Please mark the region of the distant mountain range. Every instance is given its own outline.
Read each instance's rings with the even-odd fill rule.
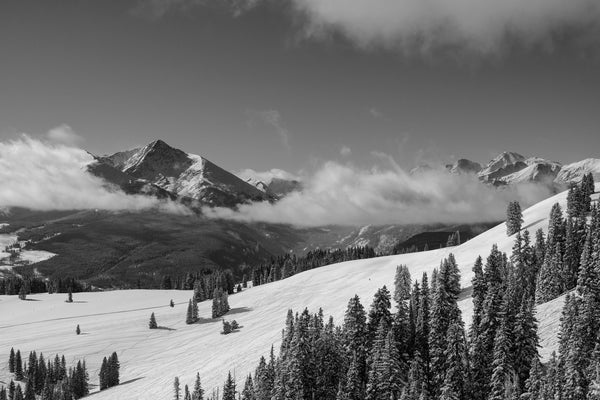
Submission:
[[[469,174],[476,174],[482,182],[498,186],[510,185],[522,183],[537,183],[562,189],[570,183],[580,181],[584,175],[591,172],[597,180],[600,176],[600,159],[591,158],[570,164],[564,165],[558,162],[546,160],[541,158],[533,157],[527,158],[516,152],[503,152],[489,162],[486,166],[482,166],[478,163],[467,159],[459,159],[456,163],[445,166],[450,173]]]
[[[274,202],[292,192],[302,190],[302,181],[295,179],[270,178],[267,182],[256,175],[243,179],[225,170],[202,156],[191,154],[172,147],[161,140],[156,140],[146,146],[109,155],[95,157],[95,162],[88,166],[90,172],[119,187],[127,193],[145,194],[161,198],[170,198],[191,206],[234,207],[240,204],[256,201],[265,201]],[[592,172],[596,178],[600,178],[600,159],[588,159],[566,165],[557,162],[535,157],[527,158],[517,152],[503,152],[484,166],[471,160],[460,159],[453,164],[446,165],[446,170],[454,174],[475,174],[483,183],[499,186],[532,183],[542,184],[557,190],[564,189],[569,183],[578,181],[587,173]],[[421,165],[411,171],[412,174],[424,173],[435,168],[427,165]]]

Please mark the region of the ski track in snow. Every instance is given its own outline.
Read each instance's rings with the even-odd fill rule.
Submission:
[[[219,319],[210,320],[211,301],[198,304],[202,323],[185,325],[185,313],[193,291],[133,290],[74,294],[75,303],[65,303],[66,294],[44,294],[27,296],[32,301],[21,301],[15,296],[0,296],[0,381],[10,380],[6,361],[11,347],[21,350],[25,357],[31,351],[44,352],[45,358],[64,353],[68,363],[85,358],[89,371],[91,384],[97,385],[99,368],[103,358],[116,350],[121,363],[121,385],[93,395],[96,400],[125,399],[171,398],[173,377],[179,376],[182,385],[193,385],[196,372],[200,373],[204,389],[209,393],[215,388],[222,386],[229,370],[237,377],[238,385],[242,385],[246,375],[253,372],[261,355],[267,356],[272,344],[278,350],[287,310],[302,311],[306,306],[313,313],[322,307],[326,317],[332,314],[337,324],[341,324],[349,297],[358,294],[367,311],[377,288],[386,285],[392,290],[396,265],[407,264],[413,279],[420,279],[424,271],[430,273],[450,253],[454,254],[461,270],[461,283],[464,288],[470,286],[473,263],[478,255],[486,258],[494,242],[504,252],[510,253],[515,237],[507,237],[505,225],[501,224],[459,246],[416,253],[345,262],[307,271],[284,280],[255,287],[229,297],[232,310],[224,318],[237,320],[241,327],[240,331],[226,336],[220,334],[222,325]],[[541,342],[540,353],[545,360],[556,347],[563,296],[536,308]],[[533,234],[539,228],[547,229],[547,218],[553,204],[558,201],[566,208],[566,193],[561,193],[524,211],[524,227]],[[472,311],[471,297],[459,301],[465,325],[469,327]],[[148,330],[148,322],[152,310],[161,329]],[[77,324],[81,326],[82,334],[77,336],[74,331]],[[176,304],[174,308],[168,306],[171,298]]]

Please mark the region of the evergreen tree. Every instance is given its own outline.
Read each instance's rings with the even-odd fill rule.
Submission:
[[[479,335],[478,329],[481,322],[483,311],[483,306],[486,295],[487,286],[483,272],[483,261],[480,255],[475,262],[472,270],[473,272],[472,286],[473,290],[472,293],[473,305],[474,303],[473,312],[472,323],[469,336],[472,343]]]
[[[81,334],[81,330],[79,324],[76,326],[76,334],[79,335]]]
[[[391,306],[390,298],[390,294],[386,286],[384,286],[378,290],[375,295],[368,314],[368,321],[367,325],[369,341],[371,344],[377,334],[377,330],[381,327],[386,333],[392,328],[392,315],[390,310]]]
[[[175,376],[173,385],[174,389],[174,400],[180,400],[181,392],[180,384],[179,379],[180,378],[176,377]]]
[[[68,294],[66,302],[68,303],[72,303],[73,301],[72,290],[70,286],[69,289]]]
[[[186,314],[186,324],[192,324],[194,323],[193,314],[193,308],[191,298],[188,303],[188,306]]]
[[[447,346],[444,352],[444,357],[447,363],[444,373],[441,390],[440,400],[461,400],[466,398],[466,383],[468,379],[468,367],[467,352],[464,331],[461,323],[453,321],[448,329],[448,335]]]
[[[16,400],[24,400],[23,393],[20,385],[16,385],[13,399]]]
[[[430,372],[432,381],[431,387],[435,394],[439,394],[446,372],[446,350],[448,346],[448,331],[451,325],[456,324],[462,325],[461,314],[456,301],[460,292],[460,274],[454,257],[451,253],[449,257],[442,262],[438,276],[437,288],[434,294],[434,299],[431,314],[431,325],[429,345],[431,361]]]
[[[515,201],[508,203],[507,212],[507,217],[506,221],[507,231],[507,235],[510,236],[520,231],[522,226],[523,220],[521,208],[519,203]]]
[[[198,322],[199,318],[198,301],[197,303],[196,297],[192,297],[192,319],[194,323],[197,322]]]
[[[14,369],[15,377],[17,381],[21,381],[24,379],[23,366],[20,350],[17,350],[15,357],[14,365]]]
[[[191,394],[191,396],[192,400],[204,400],[204,391],[202,387],[199,373],[197,373],[194,385],[194,388]]]
[[[254,393],[253,381],[251,375],[249,374],[245,382],[244,388],[241,394],[241,400],[256,400]]]
[[[158,327],[155,316],[154,312],[152,312],[150,317],[149,324],[149,329],[157,329]]]
[[[229,371],[228,376],[223,388],[223,395],[222,399],[225,400],[235,400],[236,387],[235,382],[232,377],[230,372]]]
[[[108,384],[108,364],[106,356],[105,358],[104,356],[101,366],[99,374],[99,386],[100,390],[103,390],[109,387]]]
[[[490,383],[491,389],[489,400],[503,400],[508,398],[506,391],[512,376],[512,360],[510,359],[511,345],[508,330],[507,317],[503,318],[500,326],[496,334],[494,342],[494,357],[492,366],[493,370]]]
[[[394,299],[397,304],[399,304],[403,301],[410,299],[410,294],[411,278],[410,273],[406,265],[399,265],[396,269],[394,284],[395,289],[394,292]]]
[[[15,371],[15,355],[14,348],[11,348],[9,358],[9,371],[10,373],[14,373]]]
[[[169,304],[172,309],[175,305],[174,301],[171,299]]]

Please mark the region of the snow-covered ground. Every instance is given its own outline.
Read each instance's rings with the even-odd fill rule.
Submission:
[[[241,326],[240,331],[226,336],[220,334],[221,322],[210,320],[211,302],[204,302],[199,305],[201,324],[185,325],[187,302],[193,292],[179,291],[138,290],[74,294],[74,303],[65,303],[63,294],[29,296],[32,301],[19,301],[16,296],[0,296],[0,357],[7,358],[11,346],[26,353],[33,350],[52,356],[56,353],[65,354],[69,362],[85,357],[92,382],[97,383],[98,371],[102,358],[117,350],[121,364],[121,385],[95,395],[95,400],[120,399],[171,398],[173,376],[179,376],[182,383],[192,385],[195,374],[199,371],[206,391],[222,385],[229,369],[241,385],[245,376],[254,370],[259,357],[267,354],[272,344],[277,350],[288,307],[300,312],[305,306],[315,313],[321,306],[326,316],[333,315],[337,324],[341,323],[348,299],[357,293],[365,306],[369,308],[375,290],[384,285],[392,289],[396,265],[408,264],[413,278],[420,278],[423,272],[431,272],[450,252],[454,253],[461,269],[463,287],[470,286],[472,264],[478,255],[486,257],[495,242],[502,251],[511,251],[514,238],[506,236],[506,227],[502,224],[457,247],[336,264],[305,272],[284,280],[255,287],[230,297],[229,302],[232,309],[226,319],[236,319]],[[538,306],[537,318],[540,322],[541,354],[545,359],[555,347],[563,298]],[[539,228],[546,228],[548,215],[553,204],[559,202],[566,207],[566,193],[561,193],[524,211],[524,227],[533,232]],[[470,323],[472,308],[471,298],[465,298],[460,303],[466,325]],[[148,330],[150,312],[155,312],[157,323],[165,329]],[[6,362],[0,362],[0,384],[8,378]],[[78,336],[74,333],[78,323],[84,333]],[[171,298],[177,303],[174,308],[167,307]]]
[[[15,260],[9,260],[10,253],[5,251],[6,247],[14,244],[18,242],[18,238],[16,233],[8,233],[6,234],[0,234],[0,261],[0,270],[5,270],[3,271],[11,270],[14,265],[26,263],[35,263],[43,261],[55,256],[55,254],[50,252],[39,250],[31,250],[23,249]],[[10,226],[7,223],[0,223],[0,227]],[[23,246],[26,242],[19,242]]]

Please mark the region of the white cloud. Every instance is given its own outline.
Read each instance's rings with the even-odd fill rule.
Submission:
[[[259,111],[253,110],[249,110],[247,113],[250,118],[251,118],[250,123],[253,124],[257,119],[265,125],[274,129],[279,137],[284,148],[289,151],[291,150],[290,140],[291,134],[287,128],[284,125],[282,117],[279,111],[272,109],[268,110],[263,110]]]
[[[442,170],[425,171],[417,176],[412,176],[401,168],[391,158],[386,161],[387,167],[374,167],[367,169],[331,161],[325,163],[310,177],[305,179],[303,191],[292,193],[274,204],[263,202],[240,206],[237,211],[221,208],[203,210],[208,215],[215,218],[224,218],[245,221],[261,221],[275,223],[287,223],[300,226],[320,226],[328,224],[357,225],[374,224],[442,223],[496,221],[504,219],[507,201],[518,200],[524,207],[549,196],[548,190],[536,185],[525,185],[498,190],[482,184],[474,176],[450,174]]]
[[[352,154],[352,150],[348,147],[349,146],[343,145],[340,150],[340,153],[341,155],[346,157],[351,155]]]
[[[266,184],[270,184],[274,178],[286,180],[295,180],[299,181],[302,179],[296,175],[281,169],[274,168],[270,170],[266,171],[257,171],[248,168],[240,171],[235,174],[245,181],[251,180],[257,182],[262,182]]]
[[[508,44],[516,42],[525,45],[540,45],[547,49],[551,47],[556,38],[563,40],[567,37],[596,46],[600,45],[600,2],[595,0],[374,0],[282,0],[301,17],[295,20],[304,20],[303,33],[309,37],[328,37],[333,32],[343,35],[362,47],[376,46],[395,49],[407,53],[428,53],[434,50],[442,49],[453,55],[462,50],[480,53],[494,53],[502,50]],[[159,18],[171,9],[186,11],[191,7],[210,3],[228,6],[236,16],[259,4],[267,3],[272,0],[146,0],[139,3]]]
[[[103,180],[87,172],[87,165],[94,161],[92,156],[84,150],[64,144],[47,142],[35,139],[23,134],[18,140],[0,142],[0,181],[2,185],[0,192],[0,206],[5,207],[15,206],[39,210],[101,209],[110,210],[139,210],[155,208],[170,212],[186,212],[183,207],[171,202],[162,201],[141,195],[128,195],[117,188],[111,187]],[[54,133],[52,138],[70,137]]]
[[[46,138],[52,142],[74,146],[80,144],[84,139],[73,130],[69,125],[65,124],[61,124],[46,133]]]
[[[384,115],[381,111],[376,108],[372,107],[374,108],[370,108],[368,111],[371,116],[376,119],[380,119],[384,117]]]

